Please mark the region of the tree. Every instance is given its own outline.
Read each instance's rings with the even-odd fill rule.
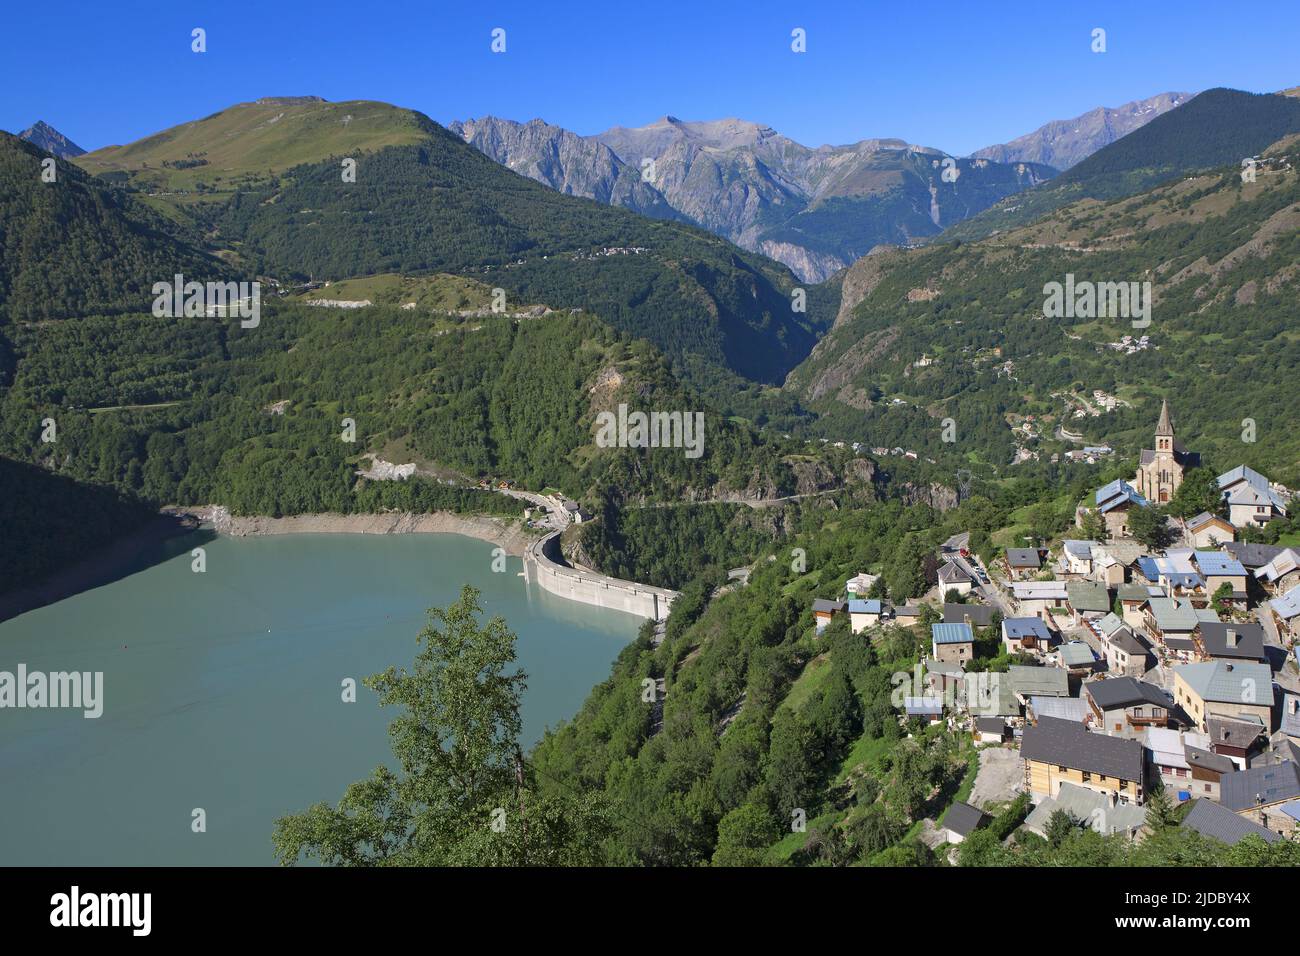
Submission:
[[[1185,520],[1203,512],[1215,515],[1221,515],[1224,508],[1223,497],[1219,487],[1217,477],[1207,468],[1193,468],[1185,473],[1183,479],[1169,504],[1169,513]]]
[[[1050,846],[1055,849],[1068,839],[1079,827],[1079,822],[1072,814],[1065,810],[1058,809],[1052,813],[1048,820],[1045,835]]]
[[[1152,549],[1162,549],[1172,542],[1173,536],[1168,524],[1167,515],[1163,509],[1155,506],[1135,507],[1129,512],[1128,523],[1129,529],[1133,536],[1145,546]]]
[[[1161,781],[1156,781],[1148,796],[1147,809],[1147,820],[1154,830],[1159,830],[1176,825],[1178,819],[1175,808],[1171,802],[1168,794]]]
[[[1108,532],[1104,519],[1094,510],[1084,510],[1079,523],[1080,533],[1085,540],[1102,541],[1107,540]]]
[[[277,821],[273,840],[280,863],[291,866],[304,855],[330,865],[542,865],[599,863],[600,844],[611,828],[603,810],[595,801],[536,795],[518,741],[521,725],[519,707],[527,676],[514,665],[516,638],[499,616],[481,625],[477,590],[468,586],[448,609],[431,608],[412,671],[392,669],[365,679],[384,706],[397,705],[404,710],[390,724],[389,733],[400,770],[379,767],[370,778],[348,786],[337,808],[321,803]]]
[[[729,867],[761,865],[763,852],[777,840],[780,834],[778,823],[767,808],[753,803],[747,803],[726,814],[719,823],[717,842],[711,865]]]
[[[1220,615],[1226,615],[1229,611],[1228,604],[1232,599],[1234,592],[1233,585],[1229,582],[1223,582],[1215,591],[1211,599],[1212,608]]]

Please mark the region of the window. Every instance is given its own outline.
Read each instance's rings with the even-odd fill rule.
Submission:
[[[1127,792],[1129,788],[1129,781],[1120,781],[1119,788],[1121,792]]]
[[[1092,777],[1092,773],[1083,770],[1082,775],[1082,780],[1086,782],[1091,781]]]

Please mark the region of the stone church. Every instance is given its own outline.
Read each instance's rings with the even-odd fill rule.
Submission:
[[[1198,465],[1197,457],[1176,440],[1167,401],[1164,399],[1155,433],[1155,449],[1142,449],[1134,487],[1147,501],[1158,504],[1169,502],[1181,483],[1186,470]]]

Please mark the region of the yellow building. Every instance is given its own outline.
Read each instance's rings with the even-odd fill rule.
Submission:
[[[1166,503],[1171,499],[1183,480],[1185,470],[1195,465],[1195,456],[1188,452],[1176,439],[1170,416],[1167,400],[1164,399],[1155,433],[1155,449],[1142,449],[1134,486],[1138,493],[1151,503]]]
[[[1106,795],[1115,803],[1141,805],[1145,800],[1145,759],[1143,745],[1137,741],[1090,732],[1081,722],[1043,716],[1033,726],[1025,729],[1021,745],[1021,756],[1025,766],[1025,784],[1036,803],[1059,794],[1062,784],[1071,783]]]

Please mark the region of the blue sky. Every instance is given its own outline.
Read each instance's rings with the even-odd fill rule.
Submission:
[[[1288,2],[1261,8],[1195,1],[1175,4],[1104,3],[890,2],[722,2],[715,0],[597,3],[314,2],[117,2],[102,5],[76,0],[69,4],[10,2],[0,16],[0,128],[17,131],[42,118],[87,149],[122,142],[262,96],[313,94],[332,100],[377,99],[420,110],[441,122],[491,114],[522,120],[538,117],[587,135],[614,125],[642,125],[668,113],[688,120],[735,116],[764,123],[809,146],[888,135],[962,154],[1030,131],[1045,122],[1163,92],[1229,86],[1264,93],[1300,84],[1300,4]],[[807,30],[807,53],[791,53],[790,34],[795,26]],[[190,30],[207,29],[208,53],[191,53]],[[1107,53],[1091,53],[1091,30],[1107,30]],[[506,53],[489,51],[494,27],[506,29]]]

